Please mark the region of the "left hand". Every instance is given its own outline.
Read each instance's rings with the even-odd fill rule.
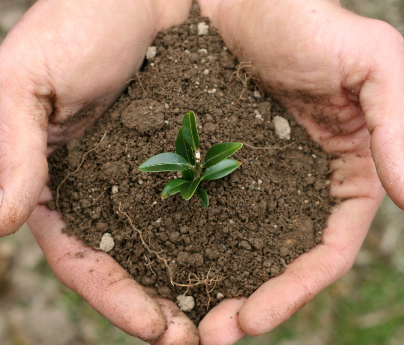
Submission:
[[[404,207],[403,184],[404,162],[404,39],[394,28],[383,22],[358,16],[340,7],[338,0],[199,0],[203,14],[209,16],[218,29],[228,48],[242,62],[252,61],[252,71],[259,79],[261,89],[281,102],[310,135],[326,151],[340,156],[330,162],[332,171],[330,195],[344,200],[330,216],[320,244],[291,263],[283,274],[266,282],[247,299],[227,299],[210,311],[200,324],[199,329],[202,344],[233,344],[244,335],[258,336],[275,328],[299,310],[318,293],[341,277],[350,269],[361,246],[371,222],[384,196],[384,191],[377,174],[391,197],[399,206]]]
[[[17,230],[30,214],[29,225],[56,276],[68,287],[82,296],[96,310],[125,332],[156,344],[198,344],[199,338],[195,326],[173,302],[153,297],[142,287],[108,254],[85,247],[81,241],[62,233],[65,226],[57,211],[50,211],[44,204],[53,197],[45,185],[48,172],[46,157],[47,149],[62,143],[70,138],[79,136],[105,112],[127,86],[127,82],[135,74],[142,63],[147,49],[158,30],[178,24],[186,19],[191,5],[191,0],[39,0],[22,18],[10,32],[0,46],[0,237],[8,235]]]

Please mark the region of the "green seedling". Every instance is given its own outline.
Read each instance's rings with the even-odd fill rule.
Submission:
[[[242,147],[243,143],[231,142],[222,143],[212,146],[207,152],[204,160],[202,163],[199,147],[200,142],[195,113],[191,111],[184,116],[182,126],[179,130],[175,144],[176,148],[176,153],[162,153],[152,157],[139,166],[139,171],[148,172],[160,172],[169,171],[182,172],[182,179],[174,179],[167,183],[163,190],[161,196],[163,200],[170,196],[180,192],[183,199],[188,200],[192,197],[195,192],[200,199],[202,206],[208,208],[209,204],[209,200],[207,192],[202,188],[197,188],[202,181],[216,180],[228,175],[240,166],[241,162],[228,158]]]

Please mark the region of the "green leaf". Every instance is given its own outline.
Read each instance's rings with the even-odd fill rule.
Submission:
[[[150,172],[175,171],[183,171],[188,169],[193,166],[181,156],[175,153],[167,152],[169,153],[162,153],[152,157],[139,166],[138,171]]]
[[[197,179],[190,181],[188,181],[181,186],[181,193],[182,197],[186,200],[188,200],[191,198],[198,186],[201,181],[201,177]]]
[[[196,191],[197,194],[201,201],[202,207],[208,208],[209,204],[209,198],[207,192],[202,188],[198,188]]]
[[[183,128],[182,126],[179,130],[175,144],[176,148],[176,152],[193,165],[195,164],[195,159],[193,151],[191,147],[185,140],[183,134]]]
[[[242,143],[232,142],[224,142],[226,143],[221,143],[213,146],[209,149],[206,155],[203,165],[203,167],[208,168],[213,166],[217,164],[230,156],[239,150],[243,145]]]
[[[181,179],[176,179],[172,180],[166,184],[161,194],[161,198],[164,199],[168,198],[168,197],[177,193],[180,192],[182,184],[186,183],[188,181]]]
[[[186,181],[190,181],[194,179],[194,174],[192,170],[191,169],[187,169],[187,170],[182,171],[182,175],[183,179],[188,180]]]
[[[190,146],[194,151],[198,150],[200,142],[199,137],[195,115],[193,111],[191,111],[185,115],[183,121],[182,125],[183,131],[183,135],[185,140]]]
[[[226,159],[213,166],[206,169],[203,174],[201,178],[203,180],[214,180],[219,179],[231,173],[241,165],[241,162],[238,161],[234,159]]]

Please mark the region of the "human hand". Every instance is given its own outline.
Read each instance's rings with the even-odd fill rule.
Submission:
[[[327,152],[336,154],[340,157],[331,161],[330,195],[344,200],[330,216],[322,238],[323,243],[296,259],[281,275],[266,282],[247,299],[224,301],[214,308],[200,323],[199,330],[202,344],[233,344],[245,334],[256,336],[271,330],[289,318],[323,289],[341,277],[350,269],[359,250],[374,215],[384,195],[384,191],[377,176],[375,166],[385,189],[399,206],[404,207],[403,188],[404,150],[402,130],[404,102],[404,39],[398,32],[386,23],[358,16],[340,7],[338,1],[316,0],[303,1],[293,0],[199,0],[203,14],[211,18],[231,52],[242,62],[252,62],[252,72],[259,78],[261,89],[279,100],[307,131]]]
[[[158,30],[177,24],[186,19],[191,5],[191,0],[109,0],[97,1],[69,0],[39,0],[24,16],[5,39],[0,47],[0,129],[1,133],[0,152],[0,182],[2,198],[0,210],[0,236],[5,236],[17,230],[35,208],[29,220],[29,224],[53,271],[64,284],[84,297],[92,307],[126,332],[149,341],[159,339],[155,344],[198,344],[197,331],[192,322],[170,301],[151,298],[109,255],[84,247],[83,243],[62,233],[62,229],[65,225],[57,213],[41,205],[51,199],[51,193],[44,185],[47,179],[47,152],[51,147],[83,133],[115,100],[141,65],[147,48]]]

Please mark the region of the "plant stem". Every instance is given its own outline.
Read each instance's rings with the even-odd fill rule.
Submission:
[[[194,152],[195,160],[195,165],[193,171],[194,169],[194,179],[198,179],[201,175],[202,167],[200,158],[200,154],[199,150],[198,150]]]

